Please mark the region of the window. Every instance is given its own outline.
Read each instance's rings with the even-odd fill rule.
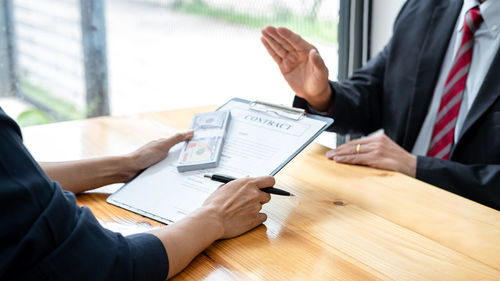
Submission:
[[[1,39],[0,48],[0,96],[11,96],[0,100],[0,105],[8,112],[14,99],[24,105],[13,117],[25,125],[47,122],[84,118],[97,111],[106,114],[107,102],[110,114],[117,115],[208,105],[219,105],[233,97],[287,104],[291,103],[293,93],[282,77],[278,68],[260,43],[260,30],[268,25],[289,27],[317,46],[329,67],[331,79],[336,79],[338,62],[337,35],[339,0],[100,0],[3,0],[0,18]],[[80,7],[80,3],[87,3],[85,7]]]
[[[286,26],[302,34],[316,45],[331,67],[331,76],[336,78],[337,52],[336,36],[338,16],[338,2],[334,0],[294,1],[245,0],[147,1],[132,1],[112,0],[107,2],[107,17],[111,98],[111,105],[113,114],[125,114],[134,112],[191,107],[211,104],[216,105],[223,103],[232,97],[238,97],[287,104],[291,104],[293,94],[281,75],[277,67],[260,43],[260,30],[268,25]]]

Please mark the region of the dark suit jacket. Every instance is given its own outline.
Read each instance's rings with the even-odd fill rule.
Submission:
[[[382,127],[388,136],[408,151],[412,150],[429,108],[435,87],[449,42],[463,3],[458,0],[410,0],[404,6],[395,22],[393,37],[384,50],[346,81],[341,83],[330,82],[334,92],[328,112],[335,120],[332,130],[341,133],[359,133],[368,134]],[[457,143],[453,147],[449,161],[419,156],[417,160],[417,178],[496,209],[500,209],[500,51],[498,51],[476,99],[467,116]],[[303,99],[296,97],[294,106],[306,108],[307,104]]]

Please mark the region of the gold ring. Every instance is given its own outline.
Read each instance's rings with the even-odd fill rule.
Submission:
[[[356,149],[356,154],[359,154],[360,152],[360,148],[361,144],[357,144]]]

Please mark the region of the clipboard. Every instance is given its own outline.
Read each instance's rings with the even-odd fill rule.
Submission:
[[[250,101],[234,97],[216,110],[231,110],[232,120],[229,125],[230,131],[222,152],[223,158],[218,168],[180,173],[176,169],[176,165],[182,143],[171,148],[168,157],[144,171],[107,198],[107,202],[111,204],[164,223],[171,223],[181,219],[200,206],[203,202],[221,184],[202,177],[206,174],[227,174],[234,177],[275,175],[326,129],[333,124],[333,119],[326,117],[310,114],[300,109],[257,101]],[[290,140],[294,145],[271,144],[266,148],[269,137],[274,135],[274,139],[283,141]],[[248,134],[242,138],[240,134]],[[273,145],[276,151],[273,152]]]
[[[231,103],[234,102],[243,103],[248,105],[249,110],[264,112],[268,114],[274,114],[278,116],[286,118],[294,121],[298,121],[304,118],[309,118],[325,122],[325,126],[316,133],[285,161],[269,174],[273,177],[275,175],[293,159],[322,133],[325,130],[333,124],[334,119],[327,117],[313,114],[309,114],[303,109],[297,108],[260,101],[251,101],[239,98],[233,98],[217,109],[218,110],[222,110]]]

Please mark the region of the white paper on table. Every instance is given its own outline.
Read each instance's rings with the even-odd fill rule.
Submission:
[[[231,119],[218,168],[179,173],[176,166],[182,144],[178,144],[171,149],[167,158],[146,170],[109,197],[107,202],[165,223],[175,222],[201,206],[205,199],[222,184],[204,177],[205,174],[222,174],[236,177],[274,175],[328,125],[327,121],[319,119],[303,118],[298,121],[292,120],[267,113],[249,110],[248,104],[237,100],[231,100],[223,106],[220,110],[231,110]]]

